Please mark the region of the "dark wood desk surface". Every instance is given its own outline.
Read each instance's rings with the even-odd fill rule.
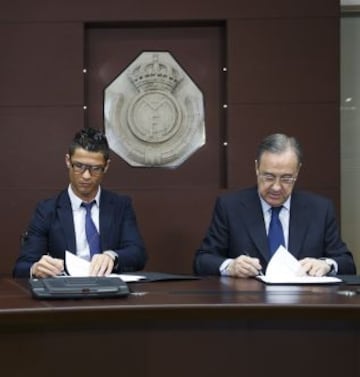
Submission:
[[[29,319],[39,313],[50,313],[54,315],[61,313],[62,317],[69,313],[73,316],[75,311],[79,313],[97,311],[112,313],[116,311],[118,316],[130,319],[149,319],[152,315],[158,318],[169,318],[168,313],[172,313],[173,318],[202,318],[205,310],[207,318],[218,319],[240,318],[245,319],[264,319],[269,318],[269,313],[274,314],[279,318],[294,319],[305,319],[324,319],[324,313],[327,319],[350,320],[360,320],[360,293],[352,296],[343,295],[344,291],[351,291],[355,293],[360,286],[328,285],[310,285],[296,286],[266,285],[253,279],[239,279],[210,277],[197,280],[149,282],[129,284],[131,293],[128,297],[112,299],[40,300],[32,299],[27,280],[15,280],[11,278],[0,278],[0,318],[5,322],[8,315],[10,321],[18,315],[26,312]]]
[[[59,364],[72,365],[70,375],[100,376],[109,373],[130,373],[134,376],[226,376],[275,374],[279,376],[302,376],[310,373],[316,375],[358,377],[360,370],[360,295],[349,296],[339,295],[338,291],[349,290],[356,291],[357,286],[267,286],[254,280],[223,278],[207,278],[196,280],[136,283],[130,284],[132,294],[126,298],[111,299],[59,300],[36,300],[32,298],[26,281],[0,278],[0,352],[3,368],[10,375],[63,376],[66,371],[54,367]]]

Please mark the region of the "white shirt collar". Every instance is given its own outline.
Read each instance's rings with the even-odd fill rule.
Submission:
[[[262,197],[259,192],[259,196],[263,212],[264,213],[266,213],[273,207],[267,203]],[[290,195],[286,201],[282,204],[283,207],[289,211],[290,211],[291,195]]]
[[[71,186],[71,184],[69,184],[68,188],[68,192],[71,204],[73,210],[80,209],[82,204],[83,200],[78,197],[74,192]],[[99,186],[97,193],[94,199],[97,206],[99,207],[101,190],[101,187]]]

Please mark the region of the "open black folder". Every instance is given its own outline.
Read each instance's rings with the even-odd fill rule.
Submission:
[[[89,298],[99,298],[120,297],[124,297],[128,296],[130,292],[127,283],[116,277],[73,277],[68,276],[64,277],[35,279],[29,279],[30,286],[33,297],[40,299],[48,299]]]
[[[360,286],[360,275],[338,275],[338,276],[342,281],[345,285],[355,285]]]

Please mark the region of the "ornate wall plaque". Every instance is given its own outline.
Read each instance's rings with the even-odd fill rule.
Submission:
[[[111,149],[133,167],[167,167],[174,168],[180,165],[205,143],[204,106],[203,96],[201,92],[191,79],[175,60],[169,52],[142,52],[131,65],[117,77],[114,81],[105,88],[104,103],[105,130]]]

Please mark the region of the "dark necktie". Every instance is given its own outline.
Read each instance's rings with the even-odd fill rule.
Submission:
[[[282,208],[282,206],[278,207],[272,207],[271,221],[270,222],[268,234],[268,241],[270,253],[271,257],[276,251],[280,245],[281,245],[285,246],[284,235],[282,225],[279,218],[279,213]]]
[[[94,254],[100,253],[101,249],[100,248],[100,236],[92,219],[91,214],[91,210],[92,206],[96,203],[94,201],[90,203],[84,203],[84,202],[80,205],[82,206],[86,209],[85,224],[85,230],[88,243],[90,252],[90,257],[91,259]]]

